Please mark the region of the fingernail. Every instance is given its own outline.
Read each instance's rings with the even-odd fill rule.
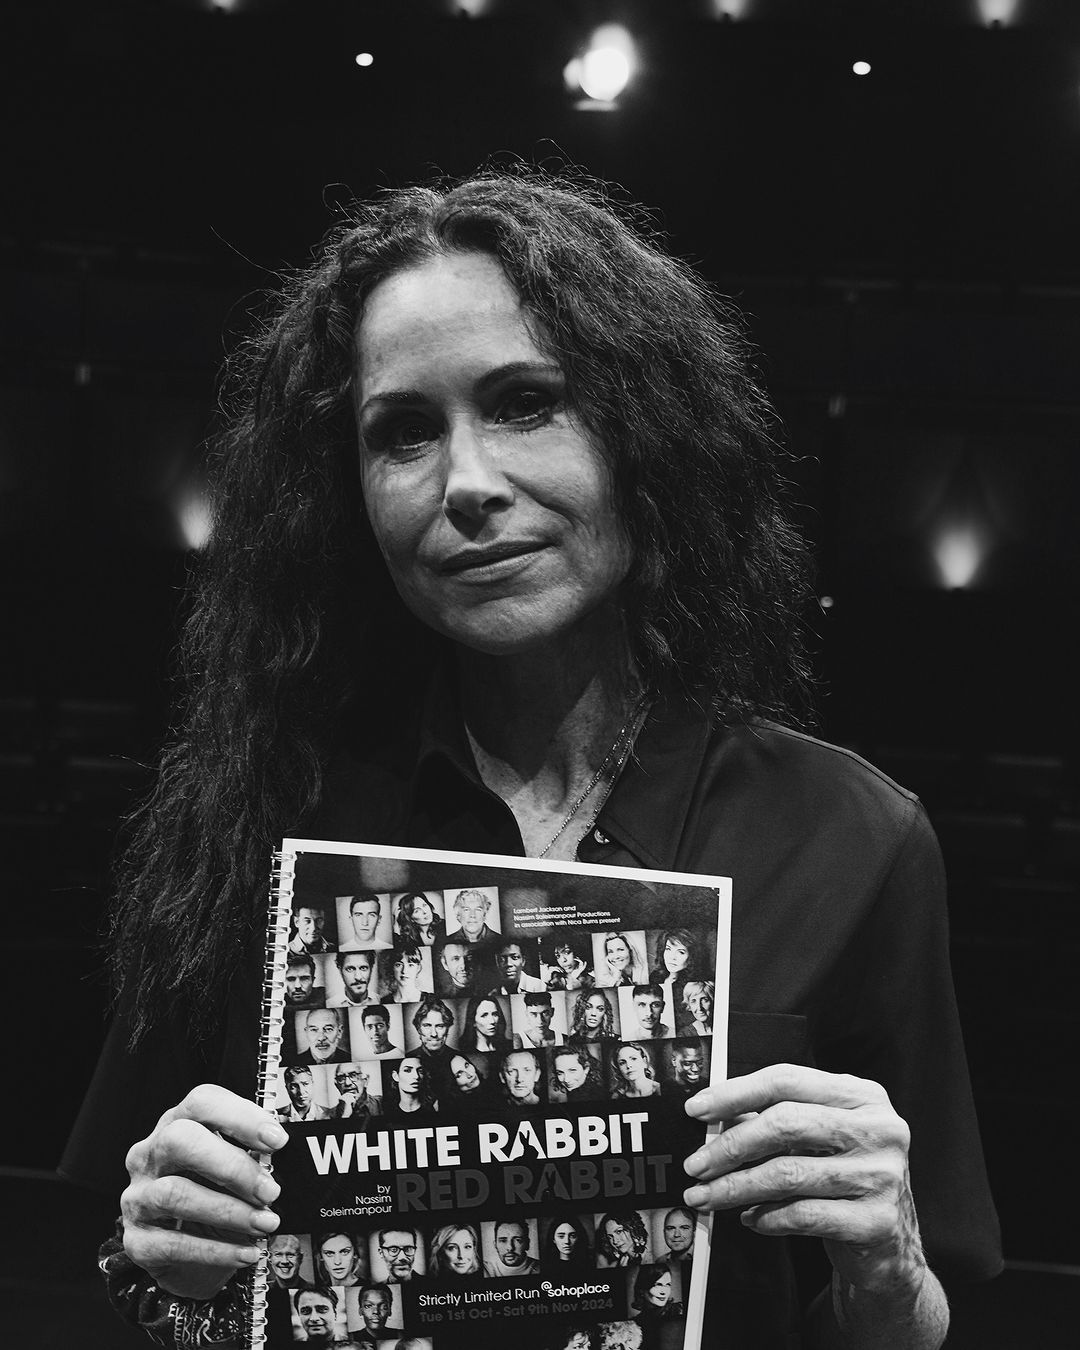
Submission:
[[[688,1205],[695,1208],[705,1205],[708,1199],[709,1193],[707,1188],[703,1186],[694,1186],[687,1189],[684,1193],[684,1202]]]
[[[267,1149],[277,1149],[283,1147],[288,1140],[288,1133],[280,1124],[273,1122],[265,1125],[258,1131],[258,1139]]]
[[[280,1222],[279,1216],[268,1209],[263,1209],[253,1213],[250,1219],[251,1226],[261,1232],[270,1233],[278,1227]]]
[[[704,1150],[699,1150],[686,1159],[684,1165],[686,1171],[693,1175],[698,1175],[705,1170],[708,1159],[708,1153]]]
[[[703,1092],[697,1094],[686,1101],[685,1106],[686,1113],[692,1116],[704,1115],[708,1108],[708,1100],[707,1095]]]
[[[244,1247],[238,1249],[236,1255],[237,1259],[241,1264],[252,1265],[258,1261],[261,1253],[260,1248],[256,1247]]]
[[[258,1180],[253,1188],[255,1197],[265,1205],[272,1203],[280,1194],[281,1186],[268,1175],[263,1175]]]

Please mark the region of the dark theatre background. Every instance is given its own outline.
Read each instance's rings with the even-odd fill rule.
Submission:
[[[579,163],[654,207],[676,248],[743,305],[799,460],[796,488],[820,561],[818,633],[824,735],[858,749],[925,797],[950,865],[955,970],[1009,1269],[994,1286],[959,1297],[951,1346],[1065,1345],[1079,1276],[1073,1121],[1066,1104],[1075,1040],[1080,797],[1075,666],[1080,456],[1080,8],[1070,0],[663,0],[347,0],[15,1],[4,19],[0,528],[6,659],[0,689],[0,784],[6,903],[7,1092],[0,1186],[6,1213],[0,1304],[20,1346],[129,1345],[98,1296],[91,1256],[115,1209],[51,1177],[95,1057],[107,1002],[95,950],[114,823],[140,790],[163,727],[179,588],[201,528],[197,451],[213,412],[215,368],[275,269],[301,262],[347,196],[441,170],[465,172],[493,153]],[[610,105],[568,90],[564,70],[600,23],[623,22],[636,44],[637,74]]]

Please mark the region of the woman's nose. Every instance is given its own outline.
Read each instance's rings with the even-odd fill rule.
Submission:
[[[472,426],[465,425],[452,428],[445,445],[446,467],[443,508],[447,516],[464,518],[475,523],[488,516],[511,505],[514,499],[513,488],[494,457],[490,448]]]

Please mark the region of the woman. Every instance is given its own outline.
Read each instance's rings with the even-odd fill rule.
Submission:
[[[445,1225],[437,1230],[432,1239],[428,1274],[442,1278],[460,1278],[481,1273],[480,1244],[477,1230],[471,1225]]]
[[[687,980],[696,976],[700,962],[701,938],[696,938],[684,928],[662,930],[658,936],[656,948],[657,963],[650,975],[650,982],[661,988],[672,1009],[681,1010],[683,990]]]
[[[711,981],[688,980],[683,987],[682,996],[683,1016],[680,1022],[680,1030],[692,1031],[699,1035],[709,1035],[712,1031],[712,1024],[715,984]]]
[[[573,932],[557,933],[542,944],[542,977],[548,989],[554,990],[578,991],[593,988],[594,977],[589,965],[590,953],[588,939],[582,934]]]
[[[632,1209],[618,1209],[604,1214],[597,1228],[596,1251],[599,1265],[603,1267],[625,1267],[638,1264],[647,1251],[648,1236],[644,1221],[639,1213]]]
[[[437,1109],[437,1103],[428,1071],[420,1055],[413,1052],[391,1063],[389,1070],[391,1089],[384,1097],[384,1114],[389,1118],[410,1116],[418,1112],[429,1112]]]
[[[353,1236],[339,1231],[332,1231],[316,1237],[313,1247],[315,1258],[316,1282],[320,1284],[353,1287],[363,1282],[366,1277],[366,1252]]]
[[[463,1030],[459,1040],[460,1047],[467,1051],[504,1054],[513,1047],[503,1007],[498,998],[492,995],[470,997],[466,1010]]]
[[[648,982],[648,973],[644,954],[639,942],[639,935],[626,933],[611,932],[599,936],[600,958],[595,972],[596,983],[602,987],[632,986]]]
[[[617,1034],[613,1007],[604,994],[597,991],[580,993],[575,1002],[572,1014],[569,1040],[574,1043],[591,1043],[615,1038]]]
[[[609,1056],[610,1081],[613,1096],[640,1098],[651,1097],[660,1093],[660,1084],[656,1076],[651,1056],[647,1048],[640,1043],[622,1042],[613,1047]]]
[[[569,1045],[556,1049],[552,1054],[551,1088],[554,1092],[563,1094],[567,1102],[594,1100],[605,1096],[605,1088],[599,1064],[583,1047]]]
[[[408,893],[401,895],[394,903],[394,925],[396,938],[400,945],[432,947],[441,940],[445,930],[444,920],[436,911],[430,899],[422,893]]]
[[[579,1219],[572,1217],[556,1219],[550,1222],[541,1245],[540,1257],[541,1267],[545,1274],[560,1277],[591,1271],[594,1267],[589,1236]]]
[[[689,1101],[688,1112],[730,1126],[690,1160],[689,1205],[743,1212],[716,1225],[738,1269],[759,1271],[761,1243],[774,1242],[769,1278],[746,1278],[737,1307],[748,1338],[785,1337],[805,1316],[792,1297],[790,1236],[824,1237],[833,1283],[806,1312],[813,1344],[836,1338],[838,1317],[869,1346],[939,1345],[948,1319],[934,1263],[959,1278],[986,1277],[1001,1266],[948,973],[940,860],[919,804],[852,756],[794,733],[808,685],[798,619],[807,596],[803,548],[784,517],[775,418],[754,380],[738,325],[700,280],[591,191],[538,176],[487,174],[446,188],[397,190],[357,209],[286,289],[239,360],[225,402],[233,414],[214,452],[215,518],[183,638],[184,712],[149,801],[131,824],[112,936],[121,1010],[64,1168],[80,1182],[124,1193],[122,1230],[102,1259],[115,1299],[164,1336],[191,1301],[207,1300],[259,1258],[254,1235],[274,1230],[276,1185],[244,1151],[281,1147],[285,1131],[243,1096],[253,1078],[267,859],[283,835],[405,843],[738,877],[730,1003],[749,1020],[733,1026],[732,1059],[751,1069]],[[214,1317],[239,1318],[228,1291]],[[224,1241],[198,1226],[227,1223]]]
[[[456,1053],[450,1059],[447,1067],[449,1078],[444,1090],[444,1099],[441,1103],[442,1109],[450,1113],[452,1117],[474,1117],[482,1113],[493,1103],[494,1097],[488,1086],[487,1080],[482,1076],[473,1060],[466,1054]]]
[[[673,1276],[668,1267],[661,1264],[647,1264],[641,1266],[635,1275],[630,1304],[636,1312],[635,1319],[642,1328],[642,1350],[680,1350],[683,1343],[683,1305],[674,1299]]]
[[[432,991],[425,964],[422,944],[401,940],[395,948],[378,953],[378,971],[380,995],[383,1002],[410,1003],[419,1002]]]

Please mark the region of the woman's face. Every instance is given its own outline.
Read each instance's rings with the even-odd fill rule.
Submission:
[[[676,974],[685,969],[689,959],[689,952],[682,942],[677,939],[669,938],[665,946],[663,957],[664,965],[670,974]]]
[[[369,295],[357,336],[356,399],[364,502],[373,531],[399,593],[410,610],[428,626],[467,647],[491,654],[518,654],[579,630],[584,619],[612,600],[629,567],[629,548],[616,514],[607,466],[565,403],[565,376],[530,331],[518,295],[490,254],[468,253],[438,256],[382,280]]]
[[[589,1339],[587,1334],[583,1331],[578,1331],[573,1333],[567,1342],[564,1350],[589,1350]]]
[[[709,1021],[712,1015],[712,999],[706,990],[700,989],[690,993],[687,1000],[691,1011],[695,1019]]]
[[[646,1300],[651,1306],[661,1308],[667,1305],[671,1298],[672,1282],[670,1272],[664,1271],[646,1292]]]
[[[448,1267],[454,1274],[463,1275],[477,1272],[477,1263],[475,1243],[470,1233],[462,1229],[458,1229],[451,1236],[444,1249]]]
[[[592,1032],[602,1027],[607,1006],[606,1001],[602,995],[592,994],[587,1001],[583,1010],[583,1021],[586,1028]]]
[[[570,1260],[578,1241],[578,1235],[572,1224],[563,1222],[557,1225],[553,1232],[552,1241],[556,1252],[562,1260]]]
[[[414,953],[405,952],[398,955],[394,963],[394,972],[399,983],[404,984],[415,979],[422,965],[421,958]]]
[[[486,1038],[490,1038],[497,1034],[500,1019],[497,1005],[490,1001],[485,1001],[477,1006],[475,1017],[475,1024],[478,1032]]]
[[[629,1231],[621,1222],[608,1218],[605,1222],[605,1231],[610,1249],[618,1256],[631,1254],[633,1250],[633,1240]]]
[[[332,1235],[325,1240],[320,1247],[320,1253],[331,1283],[340,1285],[349,1277],[353,1270],[356,1254],[351,1240],[346,1235]]]
[[[615,1060],[616,1067],[624,1080],[628,1082],[634,1081],[643,1076],[646,1061],[641,1051],[636,1046],[625,1046],[618,1053]]]
[[[410,916],[413,923],[421,927],[427,927],[432,923],[434,916],[432,908],[425,898],[417,897],[411,903],[411,909]]]
[[[565,1054],[556,1056],[555,1063],[555,1077],[561,1088],[567,1092],[575,1090],[584,1084],[587,1078],[587,1072],[576,1055]]]
[[[478,1071],[468,1058],[459,1055],[453,1058],[450,1066],[452,1075],[458,1089],[463,1092],[472,1092],[479,1088],[480,1082]]]
[[[557,964],[564,972],[568,973],[575,969],[578,960],[570,947],[561,947],[556,950],[555,955]]]
[[[620,937],[612,937],[607,940],[605,948],[608,964],[613,970],[624,971],[629,967],[631,959],[630,949],[626,942]]]

